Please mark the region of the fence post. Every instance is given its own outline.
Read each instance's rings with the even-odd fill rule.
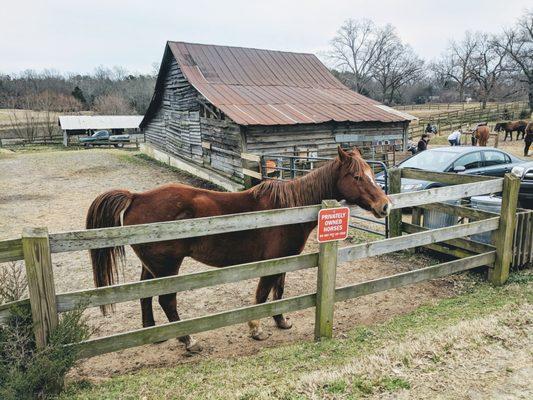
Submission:
[[[37,348],[41,348],[46,345],[49,334],[58,325],[58,315],[57,311],[55,290],[52,267],[50,246],[48,232],[47,228],[32,228],[23,230],[22,239],[22,245],[24,257],[33,322],[33,326]]]
[[[389,224],[389,237],[401,236],[401,227],[402,213],[401,209],[396,209],[391,211],[388,218]],[[388,194],[397,194],[401,192],[401,169],[397,168],[391,168],[388,172],[389,185],[388,190]]]
[[[322,338],[331,338],[333,330],[333,319],[335,299],[335,289],[337,261],[338,241],[329,241],[331,242],[320,243],[319,250],[319,259],[317,277],[317,291],[315,321],[315,340],[319,340]],[[324,200],[322,203],[322,208],[333,208],[341,205],[335,200]]]
[[[502,202],[499,226],[498,230],[494,233],[495,237],[496,257],[494,268],[489,269],[489,280],[495,285],[502,285],[508,278],[509,274],[509,270],[513,255],[513,239],[516,221],[516,212],[519,188],[520,188],[520,179],[512,174],[506,174],[503,183]]]

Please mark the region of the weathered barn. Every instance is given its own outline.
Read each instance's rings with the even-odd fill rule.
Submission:
[[[140,125],[146,136],[145,150],[148,154],[230,189],[240,189],[245,182],[242,153],[265,154],[300,153],[307,151],[320,156],[332,155],[339,143],[370,144],[380,141],[391,141],[404,147],[406,143],[409,116],[352,91],[339,82],[315,56],[310,54],[175,42],[167,42],[151,103]]]

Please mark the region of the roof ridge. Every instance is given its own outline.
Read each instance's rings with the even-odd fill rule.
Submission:
[[[239,49],[250,50],[254,50],[270,52],[277,52],[289,54],[302,55],[309,55],[315,57],[317,56],[313,53],[307,52],[299,52],[283,50],[277,50],[269,49],[254,47],[250,47],[230,45],[226,45],[212,44],[192,42],[182,41],[175,41],[169,40],[168,43],[178,43],[188,45],[208,46],[211,47],[226,47]]]

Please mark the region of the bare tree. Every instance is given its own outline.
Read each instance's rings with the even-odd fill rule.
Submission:
[[[530,112],[533,112],[533,9],[525,13],[518,21],[517,25],[513,29],[505,30],[501,41],[496,41],[495,45],[506,51],[510,59],[510,63],[519,74],[519,80],[527,85],[528,96]]]
[[[499,39],[486,33],[475,33],[476,46],[470,60],[468,70],[475,84],[482,102],[482,107],[485,108],[486,104],[494,90],[500,82],[506,69],[505,60],[506,62],[506,51],[497,44]]]
[[[471,83],[473,78],[470,69],[471,61],[477,46],[477,42],[475,36],[468,31],[462,41],[450,41],[448,48],[442,55],[439,61],[431,65],[432,69],[440,81],[446,82],[451,81],[457,85],[459,97],[459,101],[464,101],[464,95],[466,87]]]
[[[126,115],[135,113],[133,109],[126,99],[117,94],[109,94],[98,97],[95,101],[94,108],[96,112],[102,115]]]
[[[336,36],[331,41],[332,50],[328,53],[328,57],[334,62],[335,67],[345,71],[349,71],[353,82],[351,82],[353,89],[360,93],[364,92],[368,83],[372,77],[372,71],[378,61],[382,58],[384,51],[396,37],[394,29],[390,24],[383,27],[378,27],[371,21],[367,19],[353,20],[355,19],[347,19],[338,31]]]
[[[390,104],[394,103],[396,97],[403,86],[413,83],[423,77],[424,63],[414,52],[410,46],[402,44],[398,38],[387,46],[384,50],[381,58],[376,63],[371,71],[373,79],[377,82],[380,89],[381,100],[383,103]]]

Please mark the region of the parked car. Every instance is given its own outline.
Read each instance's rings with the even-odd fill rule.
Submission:
[[[503,177],[506,173],[510,172],[516,167],[515,172],[520,171],[519,167],[525,166],[525,161],[513,155],[501,150],[493,148],[485,148],[469,146],[455,146],[451,147],[434,148],[416,154],[397,165],[398,168],[408,168],[432,171],[435,172],[454,172],[460,174],[482,175],[487,176]],[[403,178],[401,182],[401,192],[409,192],[427,189],[434,187],[444,186],[444,184],[430,181],[410,179]],[[385,185],[383,173],[376,175],[376,180],[383,188]],[[531,192],[526,192],[521,188],[519,201],[527,200],[525,196],[531,196]],[[529,190],[533,190],[533,181]],[[527,174],[533,173],[533,170]],[[533,163],[526,163],[531,164],[533,168]]]
[[[126,134],[120,135],[111,135],[108,130],[99,130],[92,135],[88,137],[80,138],[78,142],[83,143],[85,147],[89,147],[103,145],[112,145],[115,147],[123,147],[125,142],[126,143],[130,142],[130,136]]]
[[[521,182],[519,194],[519,205],[523,208],[533,209],[533,161],[529,161],[519,165],[513,168],[512,173],[521,178]]]

